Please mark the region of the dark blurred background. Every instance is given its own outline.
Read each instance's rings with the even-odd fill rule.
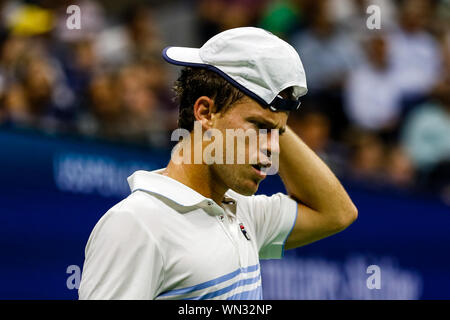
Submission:
[[[68,289],[66,268],[70,265],[82,266],[86,241],[95,223],[106,210],[128,194],[125,178],[136,169],[152,170],[165,166],[170,156],[170,134],[177,126],[178,109],[171,89],[180,69],[163,62],[161,50],[168,45],[198,47],[217,32],[240,26],[263,27],[291,43],[301,56],[306,73],[309,91],[299,111],[291,115],[288,123],[332,169],[348,189],[360,212],[358,221],[345,232],[318,243],[287,252],[285,260],[264,262],[262,266],[265,298],[276,299],[393,299],[450,298],[450,57],[450,0],[287,0],[51,1],[0,1],[0,250],[0,298],[39,299],[77,299],[76,290]],[[379,290],[368,290],[366,267],[371,264],[381,265],[385,287]],[[74,3],[81,8],[81,29],[68,29],[66,8]],[[366,26],[368,5],[377,5],[381,13],[381,29],[371,30]],[[259,192],[271,194],[284,189],[278,177],[270,177],[269,182],[263,182]]]

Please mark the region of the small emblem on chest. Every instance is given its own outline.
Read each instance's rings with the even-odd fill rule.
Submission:
[[[239,223],[239,226],[241,231],[245,237],[246,239],[250,241],[250,238],[248,233],[245,229],[244,225],[241,223]]]

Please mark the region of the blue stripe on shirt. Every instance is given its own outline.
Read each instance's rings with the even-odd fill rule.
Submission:
[[[257,282],[261,277],[260,273],[259,275],[253,278],[242,279],[228,286],[218,290],[201,296],[186,298],[186,300],[202,300],[209,299],[222,295],[235,289],[243,286]]]
[[[262,300],[262,288],[260,284],[257,288],[247,291],[241,292],[232,296],[228,297],[227,300]]]
[[[161,294],[158,297],[177,295],[185,294],[210,287],[221,283],[231,279],[242,273],[252,272],[259,269],[259,264],[256,265],[240,268],[232,272],[222,276],[202,283],[189,287],[168,291]]]

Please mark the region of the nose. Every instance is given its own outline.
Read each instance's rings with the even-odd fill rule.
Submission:
[[[272,129],[266,133],[268,134],[260,134],[259,139],[260,160],[262,164],[266,164],[271,165],[271,159],[273,154],[279,154],[280,150],[279,143],[279,134],[278,130]]]

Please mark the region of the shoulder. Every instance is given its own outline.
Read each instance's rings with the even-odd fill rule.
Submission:
[[[288,204],[286,203],[295,203],[295,201],[285,194],[281,192],[279,192],[269,196],[263,194],[247,196],[243,195],[231,190],[228,190],[226,195],[236,200],[237,205],[238,209],[238,213],[245,215],[252,215],[260,213],[266,211],[276,211],[280,210]]]
[[[113,233],[117,236],[131,234],[134,232],[144,232],[151,236],[155,235],[162,224],[164,224],[164,219],[169,208],[160,201],[149,194],[139,191],[132,193],[126,198],[119,202],[108,210],[98,221],[93,230],[91,237],[95,238],[98,233]]]
[[[406,119],[405,123],[410,124],[410,123],[427,125],[432,124],[436,121],[438,122],[442,119],[445,119],[445,113],[440,107],[433,103],[427,103],[419,106],[412,110]]]
[[[163,204],[155,198],[149,194],[139,191],[137,191],[132,193],[127,197],[121,201],[116,204],[108,210],[100,220],[118,216],[122,217],[133,216],[137,216],[135,217],[146,215],[163,211],[165,205]]]
[[[126,211],[131,212],[136,215],[155,214],[162,211],[166,210],[167,206],[159,200],[150,194],[144,191],[138,190],[133,192],[126,198],[111,208],[111,210]]]
[[[230,189],[225,194],[234,199],[239,200],[246,202],[251,202],[261,200],[268,200],[274,198],[283,197],[287,197],[289,196],[281,192],[277,192],[277,193],[271,195],[259,194],[255,194],[247,196],[236,192]]]

